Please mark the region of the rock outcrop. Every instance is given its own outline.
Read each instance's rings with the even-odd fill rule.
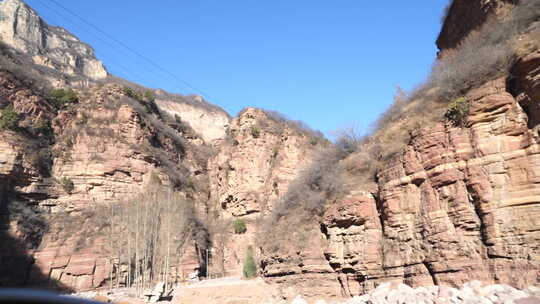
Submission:
[[[500,75],[462,94],[469,106],[466,125],[457,128],[452,122],[441,122],[429,127],[412,131],[405,149],[397,155],[387,160],[377,175],[378,188],[356,182],[348,195],[335,201],[328,201],[324,214],[318,222],[311,225],[311,234],[305,242],[308,249],[296,252],[285,248],[262,257],[263,274],[268,281],[275,282],[313,298],[329,295],[336,297],[361,295],[388,281],[403,283],[413,286],[448,285],[457,287],[474,278],[488,283],[503,283],[522,288],[540,284],[540,207],[538,175],[539,132],[540,55],[537,48],[533,47],[518,57],[507,75]],[[448,22],[467,30],[454,35],[455,45],[476,27],[453,19],[467,12],[466,6],[476,6],[480,1],[457,1],[453,2]],[[502,2],[489,1],[481,11],[505,11]],[[312,265],[318,265],[315,272]]]
[[[15,281],[0,280],[0,285],[13,286],[31,285],[42,286],[51,286],[52,282],[61,287],[76,290],[86,290],[102,286],[110,277],[112,265],[110,257],[106,257],[106,238],[94,225],[102,221],[105,215],[94,212],[102,206],[122,201],[144,191],[150,182],[157,179],[161,184],[187,188],[186,195],[203,202],[208,197],[208,193],[196,187],[205,183],[206,160],[196,145],[182,138],[182,134],[158,119],[155,113],[148,113],[137,101],[129,99],[121,88],[115,85],[79,92],[80,97],[77,103],[59,109],[27,88],[11,74],[3,72],[0,76],[1,108],[11,105],[19,118],[19,127],[14,130],[1,130],[0,147],[1,217],[0,238],[5,240],[6,247],[0,253],[0,264],[11,263],[20,273]],[[182,261],[188,268],[175,272],[180,278],[197,267],[197,255],[186,254],[191,260]],[[35,232],[33,227],[23,228],[44,221],[44,227],[35,227],[41,232],[35,244],[27,240],[27,234]],[[19,215],[9,208],[4,210],[7,203],[22,208]],[[36,133],[37,128],[45,128],[43,132],[55,138],[53,143],[41,133]],[[33,217],[27,206],[33,207],[42,211]],[[13,219],[21,218],[15,226]],[[192,142],[203,142],[199,139]]]
[[[231,119],[227,113],[220,108],[213,105],[204,100],[201,96],[182,96],[170,94],[158,91],[156,95],[156,102],[160,109],[171,115],[179,117],[182,121],[187,122],[208,144],[217,143],[225,138],[226,132]]]
[[[459,45],[462,40],[475,30],[479,29],[489,18],[503,18],[509,10],[520,1],[516,0],[453,0],[449,5],[445,14],[443,22],[443,26],[436,43],[438,48],[442,51],[455,48]]]
[[[226,221],[230,221],[240,218],[247,223],[247,234],[231,234],[226,243],[223,261],[226,269],[235,274],[240,274],[247,246],[255,244],[255,236],[258,229],[258,218],[269,213],[277,202],[286,192],[291,182],[299,175],[300,171],[310,163],[313,153],[321,144],[309,131],[300,129],[291,122],[286,121],[272,113],[253,108],[247,108],[239,114],[238,118],[233,119],[227,131],[229,136],[219,148],[219,153],[209,161],[210,200],[215,211]]]
[[[82,75],[94,80],[106,78],[108,74],[102,63],[96,59],[92,48],[62,28],[51,26],[46,23],[35,11],[20,0],[3,0],[0,4],[0,40],[4,43],[32,58],[33,62],[36,64],[60,71],[71,76]]]
[[[321,230],[327,240],[320,246],[327,246],[311,259],[321,261],[324,256],[333,270],[315,278],[304,269],[305,259],[294,259],[283,253],[278,259],[265,256],[265,273],[270,281],[277,281],[299,288],[306,295],[330,294],[351,296],[364,294],[384,282],[397,281],[413,286],[438,285],[460,286],[472,278],[492,283],[504,283],[522,288],[540,283],[540,206],[538,177],[540,141],[535,121],[538,98],[538,53],[534,52],[519,60],[514,68],[513,81],[502,78],[488,82],[465,95],[470,104],[470,111],[466,127],[458,128],[446,123],[414,132],[405,152],[396,157],[378,174],[379,190],[369,191],[361,184],[346,197],[329,205],[321,223]],[[310,279],[320,288],[314,289],[298,283]],[[321,238],[315,228],[310,243]],[[337,289],[331,281],[339,282],[342,289]]]
[[[228,131],[229,135],[228,142],[221,146],[220,153],[209,162],[210,182],[212,189],[212,199],[228,214],[234,216],[241,216],[270,210],[278,198],[287,191],[288,184],[297,177],[301,168],[309,164],[311,152],[316,147],[316,142],[310,144],[311,136],[274,120],[261,110],[252,108],[248,108],[232,121]]]

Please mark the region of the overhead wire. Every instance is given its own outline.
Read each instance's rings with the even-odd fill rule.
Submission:
[[[211,96],[202,90],[183,79],[146,56],[135,50],[123,42],[108,33],[97,26],[58,2],[59,1],[53,0],[48,0],[65,11],[71,15],[75,17],[88,26],[94,29],[94,30],[123,48],[146,62],[158,70],[166,74],[170,77],[181,83],[185,86],[198,93],[207,99],[211,99]],[[216,102],[214,98],[212,102]]]
[[[86,29],[85,28],[80,26],[72,20],[51,7],[41,0],[37,0],[42,6],[54,13],[64,20],[68,21],[73,25],[81,29],[87,33],[91,35],[96,39],[105,44],[113,49],[117,49],[116,48],[113,44],[108,41],[105,40],[97,35],[91,31]],[[119,63],[115,60],[108,60],[108,65],[110,62],[110,64],[119,68],[125,72],[126,73],[130,75],[135,79],[139,77],[138,76],[128,68],[125,66]]]

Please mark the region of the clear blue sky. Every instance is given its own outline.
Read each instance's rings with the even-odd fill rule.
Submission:
[[[301,120],[327,134],[334,129],[354,123],[366,129],[391,102],[397,85],[409,90],[426,78],[436,54],[435,40],[440,30],[440,16],[448,0],[432,0],[428,1],[294,0],[251,1],[243,0],[178,0],[144,1],[110,0],[76,1],[56,0],[71,10],[206,93],[209,101],[222,107],[234,116],[244,107],[253,106],[276,110],[293,119]],[[194,93],[192,90],[128,52],[112,42],[104,43],[106,38],[57,6],[49,0],[26,0],[50,23],[64,27],[94,47],[98,56],[112,73],[147,86],[184,94]]]

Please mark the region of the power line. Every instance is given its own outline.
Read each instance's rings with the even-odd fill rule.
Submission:
[[[180,82],[187,87],[195,91],[208,98],[210,98],[210,95],[181,78],[172,72],[171,72],[149,58],[145,56],[128,46],[128,45],[117,39],[100,28],[71,10],[61,4],[55,0],[49,0],[70,14],[74,16],[81,21],[106,37],[124,48],[130,52],[171,77]]]
[[[106,40],[89,30],[83,27],[81,27],[74,21],[59,12],[53,8],[46,4],[41,0],[38,0],[39,3],[52,12],[64,19],[68,21],[75,26],[76,26],[83,30],[87,33],[91,35],[98,40],[112,48],[114,51],[116,48],[113,44]],[[115,61],[109,62],[113,65],[118,67],[128,74],[137,79],[137,75],[133,72],[130,69],[114,60]]]

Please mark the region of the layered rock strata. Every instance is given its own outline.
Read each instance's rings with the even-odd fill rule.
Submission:
[[[48,25],[35,11],[20,0],[5,0],[0,3],[0,38],[2,42],[31,57],[35,64],[59,70],[69,75],[83,75],[93,80],[102,79],[108,75],[106,70],[102,63],[96,59],[92,48],[88,45],[84,43],[64,29]]]
[[[540,226],[539,171],[540,139],[534,121],[536,113],[533,106],[538,102],[538,52],[520,59],[514,68],[513,82],[501,77],[469,92],[466,97],[470,104],[470,111],[466,127],[460,128],[445,123],[413,133],[410,143],[402,155],[395,158],[379,174],[379,191],[365,191],[360,184],[346,197],[329,205],[322,220],[320,231],[326,236],[322,250],[312,249],[322,270],[327,264],[333,269],[319,271],[326,274],[315,277],[305,268],[307,257],[295,258],[283,253],[279,258],[265,256],[265,273],[269,280],[299,287],[305,295],[314,296],[321,294],[340,296],[360,295],[387,281],[398,281],[412,286],[441,285],[459,286],[473,278],[486,282],[510,284],[522,288],[540,283]],[[298,283],[304,280],[312,280],[320,289],[309,288]],[[315,226],[310,242],[320,240]],[[331,282],[339,282],[341,288],[336,288]]]
[[[319,147],[321,143],[316,142],[312,135],[277,120],[267,113],[259,109],[248,108],[232,121],[228,130],[228,138],[220,147],[219,153],[209,161],[209,176],[211,200],[216,212],[226,221],[233,221],[238,218],[247,223],[247,234],[235,234],[231,232],[225,246],[223,260],[225,264],[225,269],[234,274],[240,274],[247,246],[254,245],[260,217],[267,214],[281,197],[286,193],[290,184],[299,174],[302,169],[309,164],[314,151]]]

